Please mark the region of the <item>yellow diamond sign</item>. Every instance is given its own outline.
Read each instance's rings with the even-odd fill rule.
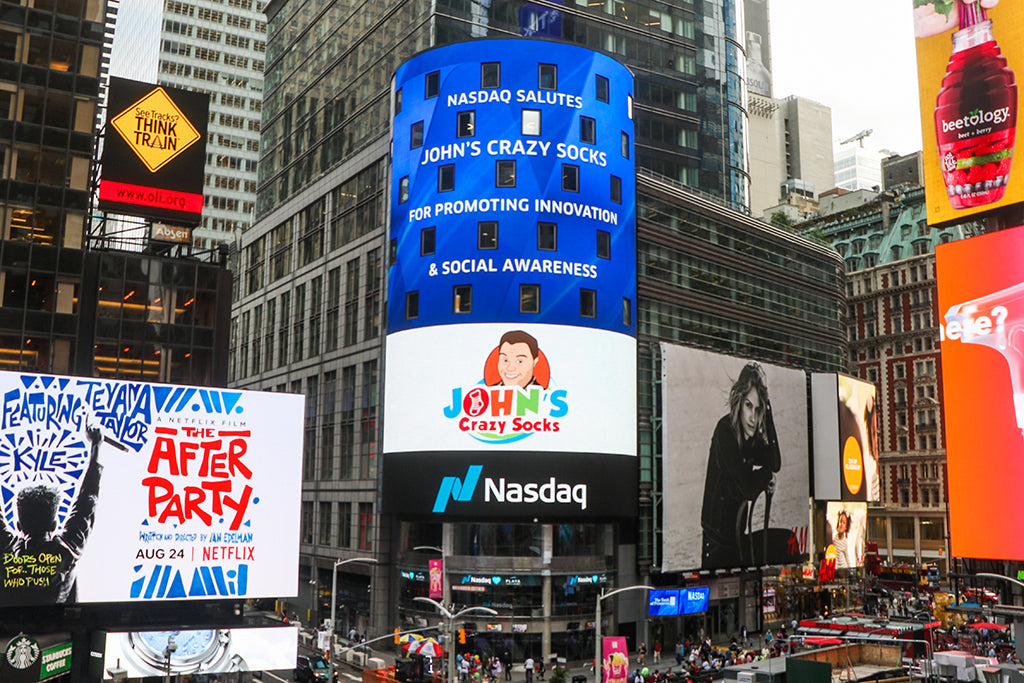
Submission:
[[[157,87],[111,120],[114,128],[151,172],[155,172],[184,151],[201,137],[197,130],[176,105],[163,88]]]

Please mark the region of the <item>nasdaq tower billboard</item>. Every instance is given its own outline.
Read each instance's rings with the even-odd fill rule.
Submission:
[[[399,514],[445,517],[559,519],[615,517],[635,513],[629,494],[636,482],[635,172],[633,160],[632,75],[610,58],[576,46],[539,40],[507,39],[455,44],[423,53],[397,69],[394,85],[391,239],[394,258],[390,269],[383,456],[384,508]]]

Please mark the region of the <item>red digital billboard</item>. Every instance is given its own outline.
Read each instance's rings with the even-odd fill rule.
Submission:
[[[1024,265],[1024,227],[1015,228],[937,246],[936,259],[947,456],[951,542],[953,556],[1024,560],[1024,518],[1019,513],[1020,490],[1024,475]]]

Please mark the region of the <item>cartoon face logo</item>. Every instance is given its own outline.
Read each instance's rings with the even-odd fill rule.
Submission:
[[[537,340],[525,331],[517,330],[507,332],[502,336],[497,347],[491,351],[485,363],[484,374],[485,384],[489,386],[516,386],[523,389],[532,385],[547,389],[550,379],[550,369],[545,355],[539,348]]]

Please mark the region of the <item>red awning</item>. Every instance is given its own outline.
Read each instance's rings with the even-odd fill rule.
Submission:
[[[821,646],[836,645],[840,645],[844,642],[839,638],[821,637],[809,636],[802,639],[805,644]]]
[[[989,622],[977,622],[975,623],[966,624],[967,628],[971,628],[981,630],[1003,630],[1007,628],[1006,625]]]

